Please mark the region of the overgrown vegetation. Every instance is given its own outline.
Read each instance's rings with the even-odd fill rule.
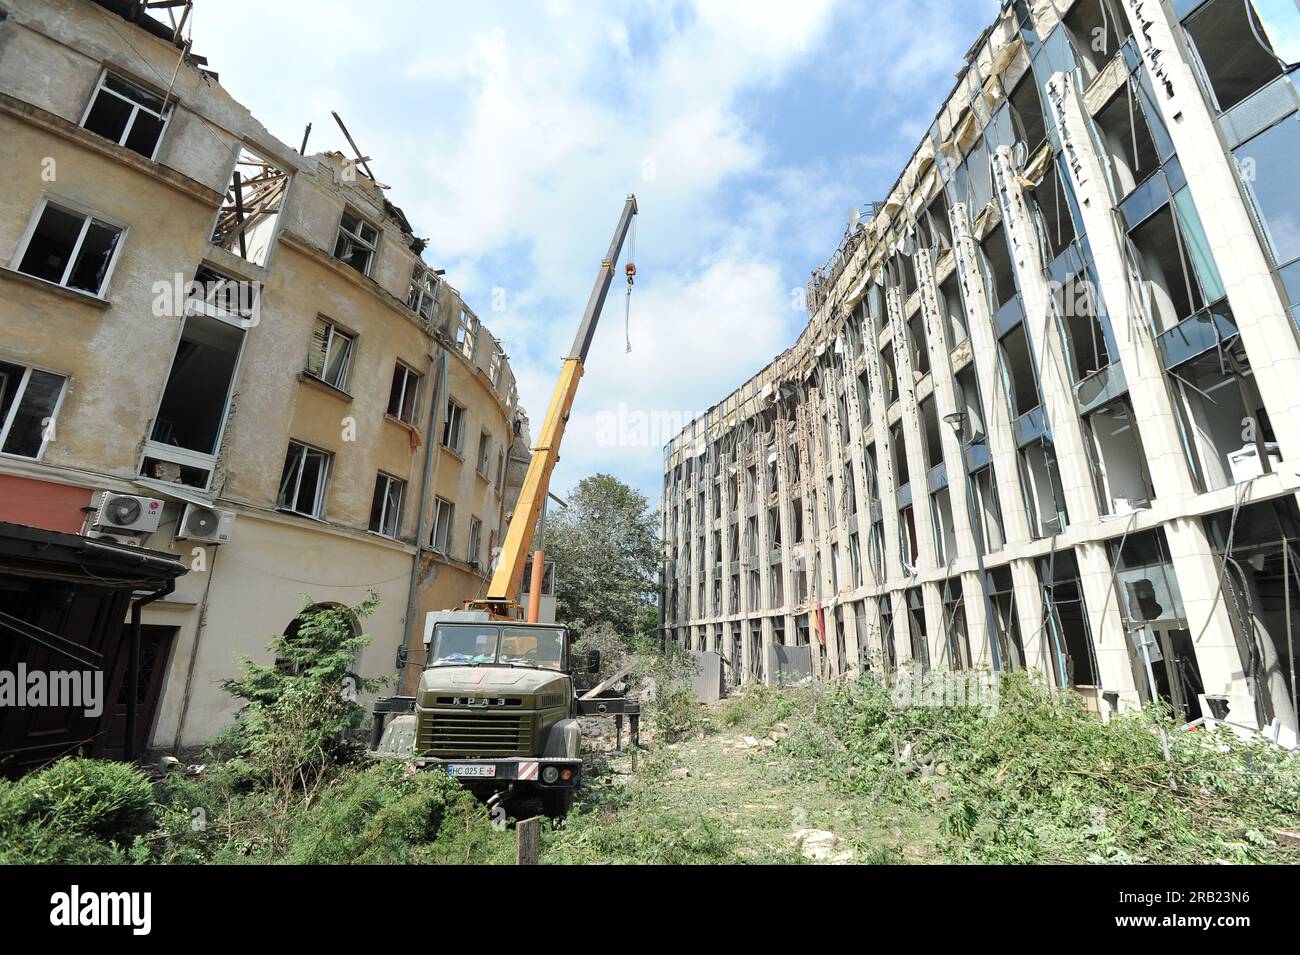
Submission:
[[[1117,716],[1103,724],[1073,694],[1065,697],[1019,673],[1001,678],[995,712],[966,706],[898,706],[887,687],[868,681],[834,690],[758,690],[719,710],[722,723],[758,729],[782,721],[791,728],[779,751],[793,773],[824,775],[847,797],[923,812],[938,819],[942,856],[953,861],[1025,863],[1271,861],[1295,861],[1296,849],[1283,845],[1272,830],[1295,829],[1300,821],[1300,758],[1263,741],[1243,742],[1230,732],[1189,732],[1151,709]],[[1165,761],[1161,733],[1169,740],[1171,760]]]

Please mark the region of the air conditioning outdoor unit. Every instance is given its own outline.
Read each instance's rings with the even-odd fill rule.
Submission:
[[[108,533],[100,531],[90,530],[85,536],[94,539],[108,542],[123,546],[140,548],[142,545],[140,538],[119,534]]]
[[[177,526],[176,540],[194,540],[217,544],[224,544],[230,541],[236,516],[234,512],[187,502]]]
[[[163,509],[163,502],[157,499],[104,491],[101,496],[92,526],[95,530],[126,531],[150,533],[158,529]]]

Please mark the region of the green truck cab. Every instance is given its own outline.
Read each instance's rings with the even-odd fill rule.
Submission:
[[[409,757],[418,768],[444,772],[482,794],[540,795],[547,815],[563,816],[569,809],[582,772],[578,711],[607,712],[578,701],[574,687],[574,672],[594,672],[600,665],[596,652],[574,661],[568,630],[560,626],[496,619],[477,611],[452,611],[429,615],[425,630],[426,660],[414,697],[388,697],[377,701],[371,750],[377,755]]]

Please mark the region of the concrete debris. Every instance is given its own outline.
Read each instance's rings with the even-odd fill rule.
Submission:
[[[683,767],[675,768],[670,772],[670,777],[674,779],[684,779],[690,777],[690,769]]]
[[[789,728],[787,724],[779,723],[773,724],[769,733],[769,737],[773,740],[778,741],[785,738],[789,735]]]
[[[853,851],[842,847],[843,841],[831,831],[807,828],[802,828],[797,830],[788,838],[799,848],[801,856],[812,861],[831,864],[844,864],[853,860]]]
[[[173,772],[177,772],[181,770],[181,762],[174,756],[167,755],[160,758],[158,765],[158,770],[164,774]]]

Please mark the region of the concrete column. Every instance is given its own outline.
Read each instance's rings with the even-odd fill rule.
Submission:
[[[899,289],[891,287],[886,294],[887,313],[893,333],[895,366],[902,414],[899,422],[904,433],[912,497],[911,504],[916,532],[915,570],[932,569],[936,564],[926,466],[916,393],[917,384],[910,356],[910,342]]]
[[[1100,684],[1105,691],[1116,691],[1129,706],[1137,705],[1139,698],[1134,681],[1129,648],[1116,592],[1111,583],[1113,570],[1106,542],[1094,541],[1079,544],[1075,549],[1090,634],[1096,656]]]
[[[1029,541],[1029,525],[1019,481],[1017,455],[1007,399],[998,368],[997,341],[979,264],[979,253],[967,223],[965,203],[954,203],[949,209],[959,281],[972,348],[973,362],[982,395],[990,454],[1008,543]]]
[[[993,668],[993,649],[988,639],[989,627],[980,579],[977,571],[970,571],[960,575],[962,587],[963,603],[973,666]]]
[[[1203,223],[1207,223],[1207,237],[1284,460],[1291,461],[1300,455],[1300,390],[1294,386],[1300,378],[1300,343],[1272,275],[1271,263],[1258,238],[1230,158],[1191,67],[1174,35],[1180,28],[1168,18],[1167,6],[1147,0],[1121,0],[1142,58],[1153,79],[1155,97]]]
[[[935,670],[946,670],[950,668],[942,601],[939,583],[931,582],[921,585],[931,668]]]
[[[1061,481],[1070,523],[1085,524],[1096,520],[1098,512],[1089,463],[1075,403],[1066,350],[1053,311],[1050,293],[1043,271],[1043,252],[1024,191],[1011,170],[1010,147],[999,146],[992,157],[997,196],[1002,212],[1002,221],[1025,312],[1025,328],[1036,357],[1040,396],[1048,416]],[[1049,166],[1047,175],[1056,175],[1054,168]]]
[[[1255,707],[1247,681],[1246,667],[1236,641],[1231,619],[1232,605],[1228,594],[1219,592],[1220,562],[1216,559],[1200,519],[1194,516],[1173,519],[1165,527],[1165,533],[1186,619],[1192,636],[1198,665],[1207,694],[1228,696],[1231,720],[1252,725],[1256,723]]]
[[[1033,559],[1017,559],[1009,564],[1015,591],[1015,609],[1022,640],[1025,667],[1039,672],[1054,685],[1055,681],[1051,655],[1052,651],[1051,638],[1044,627],[1044,604],[1041,585]]]
[[[1066,145],[1071,161],[1065,164],[1093,256],[1101,297],[1109,317],[1121,367],[1125,377],[1155,496],[1163,501],[1193,494],[1195,489],[1179,437],[1180,432],[1151,330],[1135,305],[1134,292],[1129,282],[1129,267],[1121,245],[1121,233],[1112,209],[1113,199],[1108,188],[1104,162],[1091,136],[1082,101],[1072,74],[1057,73],[1045,85],[1045,98],[1060,141]]]

